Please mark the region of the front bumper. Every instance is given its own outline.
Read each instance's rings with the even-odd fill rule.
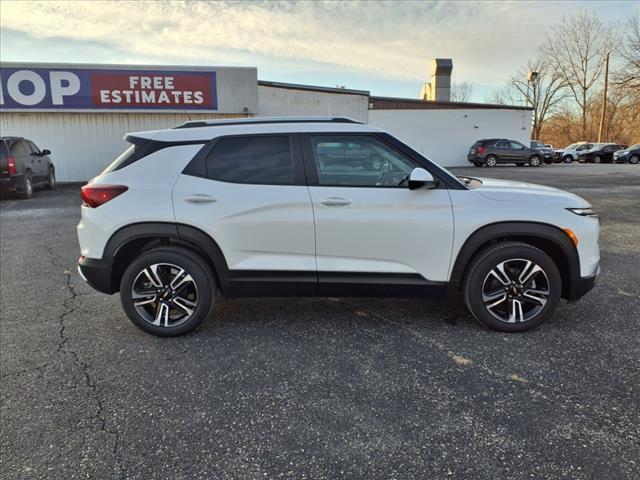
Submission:
[[[581,298],[594,288],[597,283],[597,280],[601,271],[599,265],[595,274],[591,276],[585,277],[577,277],[572,279],[570,292],[567,298],[568,302],[575,302]]]

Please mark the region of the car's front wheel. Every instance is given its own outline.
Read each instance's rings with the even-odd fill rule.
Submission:
[[[630,157],[628,161],[629,161],[630,164],[637,164],[640,162],[640,158],[638,155],[634,155]]]
[[[529,161],[529,165],[532,167],[537,167],[541,165],[541,160],[539,156],[533,155],[535,156],[530,157]]]
[[[53,168],[54,167],[50,167],[47,179],[47,184],[46,182],[45,187],[48,189],[53,189],[55,186],[56,181],[55,176],[55,172]]]
[[[596,164],[600,164],[601,162],[601,157],[598,155],[597,155],[593,157],[592,162]]]
[[[468,308],[475,318],[485,326],[504,332],[521,332],[537,327],[551,316],[560,299],[562,286],[559,270],[551,258],[541,250],[528,244],[520,242],[503,242],[487,248],[472,259],[463,287],[464,300]]]
[[[171,247],[163,247],[144,252],[131,263],[124,273],[120,287],[121,302],[128,317],[138,327],[147,332],[159,336],[175,336],[184,334],[198,327],[210,314],[214,301],[215,280],[212,272],[205,261],[197,255],[186,249]]]
[[[573,162],[573,157],[569,156],[571,155],[567,155],[563,157],[563,160],[565,164],[569,164]]]

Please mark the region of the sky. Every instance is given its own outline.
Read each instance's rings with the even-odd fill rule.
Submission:
[[[453,82],[472,82],[474,101],[484,101],[504,84],[513,73],[535,55],[550,26],[563,16],[583,10],[595,12],[603,21],[622,24],[640,10],[640,1],[626,1],[412,2],[287,2],[283,1],[237,2],[172,1],[136,2],[85,1],[79,2],[37,2],[2,0],[0,4],[0,59],[5,62],[105,63],[155,65],[256,66],[259,79],[263,80],[368,90],[375,95],[417,98],[423,83],[428,80],[430,60],[435,57],[453,58]]]

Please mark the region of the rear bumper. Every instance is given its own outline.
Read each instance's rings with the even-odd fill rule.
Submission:
[[[9,192],[13,193],[18,192],[22,192],[24,188],[24,174],[16,174],[9,177],[4,177],[0,178],[0,191],[5,192]]]
[[[117,290],[111,285],[112,271],[112,266],[110,262],[106,262],[100,259],[95,259],[84,257],[80,257],[78,264],[78,272],[82,279],[94,289],[103,293],[112,294]]]
[[[578,277],[573,279],[571,283],[571,290],[567,300],[571,302],[575,302],[581,298],[594,288],[597,283],[598,278],[600,273],[600,267],[598,267],[596,272],[594,275],[586,277]]]

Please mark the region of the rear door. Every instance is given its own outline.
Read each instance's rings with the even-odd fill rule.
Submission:
[[[434,282],[446,282],[448,271],[453,237],[453,221],[450,197],[446,189],[426,189],[408,190],[405,180],[413,168],[423,167],[375,134],[335,133],[301,135],[308,181],[315,217],[317,265],[320,293],[331,294],[334,288],[340,294],[348,294],[348,286],[354,287],[354,294],[369,293],[358,289],[379,286],[390,296],[394,287],[402,290],[428,288]]]
[[[286,134],[272,135],[248,135],[221,137],[206,146],[179,177],[173,191],[176,222],[199,228],[216,241],[226,260],[230,276],[237,285],[257,287],[261,284],[293,284],[299,293],[316,294],[317,284],[313,211],[306,182],[297,137]]]
[[[515,161],[524,161],[528,160],[531,150],[524,145],[519,142],[511,141],[509,144],[511,151],[511,159]]]

